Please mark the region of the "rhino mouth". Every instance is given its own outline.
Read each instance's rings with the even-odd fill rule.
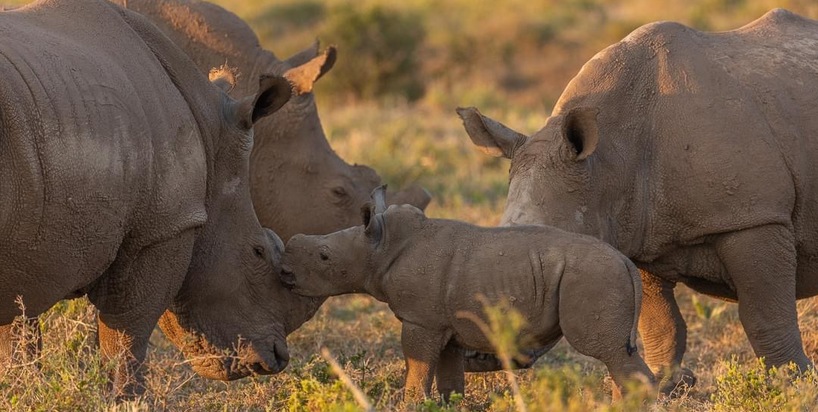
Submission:
[[[283,339],[266,346],[273,349],[263,350],[257,349],[254,344],[240,342],[236,349],[219,351],[205,342],[205,346],[211,346],[212,350],[202,350],[202,341],[197,345],[189,345],[183,350],[193,370],[202,377],[215,380],[230,381],[253,375],[269,375],[278,373],[284,370],[289,361],[289,355],[285,341]]]
[[[218,346],[201,333],[192,331],[183,327],[178,318],[173,312],[166,311],[160,319],[159,324],[165,334],[181,351],[186,359],[185,363],[189,364],[197,374],[209,379],[227,381],[239,379],[252,375],[267,375],[279,373],[289,364],[289,354],[286,340],[281,327],[271,327],[268,334],[252,340],[245,339],[240,336],[236,342],[232,343],[220,342]]]

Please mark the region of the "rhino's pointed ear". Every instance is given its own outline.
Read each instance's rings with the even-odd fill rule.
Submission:
[[[517,132],[498,122],[483,115],[475,107],[463,108],[458,107],[456,110],[463,122],[465,128],[473,143],[486,153],[493,156],[498,157],[502,156],[510,159],[513,156],[514,150],[526,141],[527,137],[521,133]]]
[[[364,233],[369,240],[374,243],[378,243],[382,240],[383,230],[382,226],[383,218],[383,213],[375,213],[376,206],[371,202],[367,202],[362,208],[361,210],[365,228]]]
[[[374,213],[381,214],[385,212],[387,207],[386,204],[386,195],[387,185],[383,184],[375,188],[372,192],[370,197],[374,208]]]
[[[292,68],[303,65],[318,56],[320,48],[320,43],[317,38],[310,46],[286,59],[283,62]]]
[[[308,93],[312,91],[315,82],[332,68],[335,63],[337,54],[334,46],[330,46],[324,52],[302,64],[295,66],[285,72],[284,76],[293,84],[295,93],[299,95]]]
[[[280,109],[290,98],[292,94],[292,85],[284,78],[280,76],[270,75],[262,75],[260,78],[259,89],[257,95],[253,97],[246,98],[242,100],[239,106],[239,115],[244,127],[248,129],[260,119],[269,115]]]
[[[381,185],[373,190],[370,201],[365,204],[362,208],[362,216],[365,227],[365,235],[374,243],[379,243],[383,235],[383,214],[386,209],[385,195],[386,191],[386,185]]]
[[[578,107],[567,110],[569,111],[565,114],[562,130],[563,136],[565,140],[576,155],[576,160],[581,161],[587,158],[596,150],[599,139],[599,135],[597,118],[599,111],[597,107]]]

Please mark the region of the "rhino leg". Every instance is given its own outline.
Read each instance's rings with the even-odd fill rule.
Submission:
[[[779,366],[793,361],[802,371],[813,366],[804,352],[797,320],[796,303],[796,252],[793,232],[781,225],[768,225],[722,235],[716,243],[717,252],[734,284],[738,298],[740,320],[757,357],[764,357],[768,366]]]
[[[646,362],[660,383],[660,392],[665,395],[674,396],[675,390],[686,386],[691,387],[695,384],[696,378],[690,370],[681,367],[681,362],[686,349],[686,339],[687,331],[685,321],[682,316],[673,291],[675,284],[657,277],[648,272],[640,270],[642,281],[643,294],[641,311],[639,321],[639,332],[643,342]]]
[[[433,379],[439,359],[450,336],[440,331],[432,330],[403,321],[401,339],[402,348],[406,364],[406,379],[404,393],[404,403],[417,403],[430,396]]]
[[[465,384],[463,350],[451,339],[441,354],[436,373],[437,388],[440,393],[444,403],[448,403],[452,393],[464,394]]]
[[[195,237],[192,229],[173,238],[127,253],[127,246],[123,246],[114,262],[100,281],[88,293],[89,300],[99,309],[98,328],[98,338],[103,362],[116,362],[112,378],[114,392],[118,400],[131,399],[144,393],[144,365],[150,334],[180,287],[189,264]]]

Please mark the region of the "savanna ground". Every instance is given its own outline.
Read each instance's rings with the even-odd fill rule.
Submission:
[[[816,19],[818,4],[812,1],[673,0],[660,5],[652,0],[490,1],[450,0],[363,1],[341,0],[216,0],[249,21],[267,47],[283,58],[305,47],[316,38],[339,46],[340,57],[335,69],[319,82],[316,93],[324,126],[334,148],[348,161],[372,165],[394,187],[418,181],[435,195],[427,215],[459,219],[485,225],[497,224],[505,201],[508,161],[486,157],[473,148],[454,113],[454,107],[472,105],[528,134],[543,125],[550,108],[571,76],[596,52],[649,20],[676,20],[707,30],[725,30],[743,25],[774,7],[784,7]],[[292,360],[285,373],[227,383],[199,379],[158,330],[151,340],[147,394],[137,402],[117,407],[124,410],[266,410],[349,411],[361,409],[318,352],[324,346],[339,360],[343,368],[380,411],[394,408],[399,400],[403,374],[398,322],[384,304],[358,295],[330,299],[310,322],[288,338]],[[697,295],[680,285],[676,294],[689,328],[685,365],[696,372],[700,382],[678,399],[658,404],[644,401],[648,396],[638,391],[614,409],[718,411],[743,410],[818,410],[818,384],[811,376],[791,384],[780,374],[766,375],[756,361],[738,320],[737,306]],[[106,388],[108,365],[101,365],[96,355],[94,311],[83,299],[60,303],[40,319],[44,340],[39,370],[29,358],[0,376],[0,410],[95,410],[116,408]],[[608,410],[610,384],[602,363],[576,353],[563,341],[530,370],[515,372],[529,410]],[[448,410],[505,411],[516,408],[506,376],[500,372],[468,375],[466,395]],[[808,357],[818,357],[818,299],[798,302],[801,330]],[[422,410],[440,410],[434,403],[426,403]],[[16,6],[27,1],[4,1]]]

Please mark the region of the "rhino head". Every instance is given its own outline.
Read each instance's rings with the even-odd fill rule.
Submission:
[[[248,182],[248,161],[253,142],[252,126],[257,121],[279,109],[291,96],[291,86],[287,80],[276,76],[261,77],[259,92],[256,96],[235,102],[221,92],[222,110],[213,117],[220,117],[220,126],[212,127],[219,132],[205,142],[208,159],[208,175],[206,204],[207,220],[198,232],[187,276],[172,304],[160,319],[160,325],[165,333],[184,353],[197,373],[210,379],[233,380],[253,373],[262,374],[278,373],[288,362],[285,319],[287,301],[294,299],[277,281],[283,244],[276,234],[261,227],[252,207]],[[224,86],[224,79],[217,79],[215,83]]]
[[[548,224],[569,231],[591,235],[610,241],[611,235],[608,218],[612,199],[602,194],[604,186],[617,187],[617,176],[596,176],[593,172],[603,166],[594,156],[599,140],[596,108],[578,107],[548,118],[545,126],[529,138],[482,114],[475,108],[458,108],[457,112],[463,121],[466,130],[474,144],[490,155],[511,159],[508,199],[500,225]]]
[[[372,200],[360,208],[363,224],[326,235],[295,235],[289,241],[282,261],[281,282],[298,295],[320,297],[362,292],[374,293],[371,281],[378,274],[377,261],[384,258],[383,253],[388,253],[384,215],[386,208],[385,186],[380,186],[372,192]],[[412,205],[392,206],[388,210],[401,207],[411,209],[410,218],[426,219],[423,213]],[[412,224],[405,220],[392,223],[402,230],[411,231]],[[402,236],[391,233],[395,241]]]
[[[331,47],[319,54],[317,44],[282,62],[275,72],[280,72],[294,84],[296,94],[281,110],[256,126],[257,142],[251,158],[251,191],[258,216],[265,226],[273,228],[285,240],[298,233],[309,234],[326,234],[358,224],[360,205],[367,201],[372,190],[382,183],[380,176],[370,167],[347,163],[336,154],[329,145],[318,115],[313,90],[314,83],[331,69],[336,59],[335,47]],[[429,193],[421,187],[412,186],[401,191],[387,193],[388,204],[411,204],[421,209],[425,208],[431,200]]]

